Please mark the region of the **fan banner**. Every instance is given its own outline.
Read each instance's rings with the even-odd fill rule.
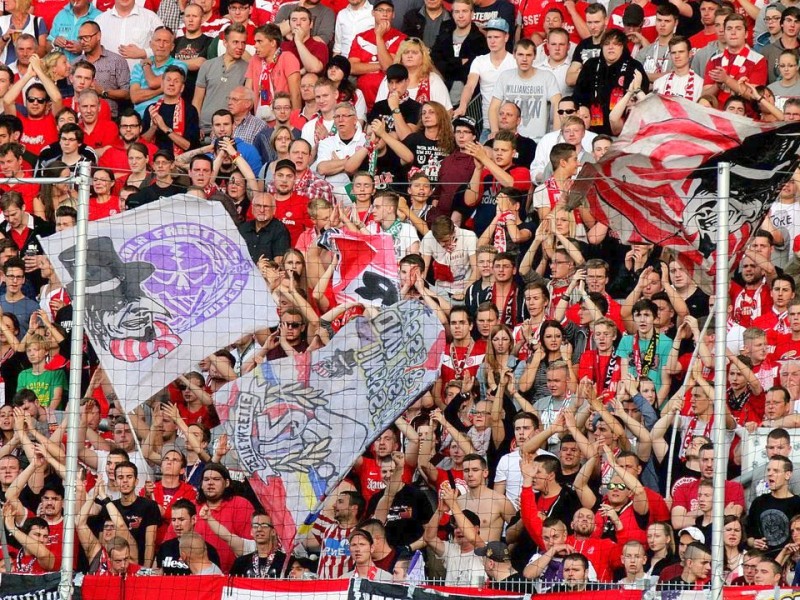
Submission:
[[[321,499],[336,486],[371,442],[400,416],[406,408],[432,386],[438,376],[445,340],[443,327],[436,316],[419,301],[405,301],[382,309],[369,309],[370,318],[363,316],[354,317],[334,336],[330,344],[315,351],[263,363],[260,367],[220,391],[214,399],[217,412],[229,435],[241,467],[250,477],[250,483],[269,514],[285,547],[290,547],[296,531],[316,510]]]
[[[99,357],[101,363],[126,411],[131,410],[160,391],[178,376],[195,368],[199,361],[259,328],[277,325],[276,306],[235,225],[221,204],[186,195],[176,195],[131,211],[88,223],[85,330]],[[76,230],[72,227],[40,241],[61,281],[73,299],[76,270]]]
[[[465,600],[469,598],[502,598],[508,600],[528,600],[531,595],[508,594],[486,587],[482,589],[420,586],[381,583],[360,579],[310,580],[283,580],[230,578],[226,576],[187,576],[177,577],[149,576],[117,577],[90,575],[83,579],[82,599],[87,600],[147,600],[167,594],[170,600],[438,600]],[[691,591],[644,593],[640,590],[613,589],[544,594],[550,600],[640,600],[644,598],[686,600],[706,600],[711,592],[707,589]],[[724,587],[723,600],[800,600],[800,591],[781,587],[777,596],[774,589],[751,587]]]
[[[393,238],[389,233],[367,234],[341,230],[332,228],[325,231],[316,243],[320,246],[329,250],[338,256],[338,264],[334,272],[331,287],[337,303],[358,302],[368,306],[389,306],[399,301],[398,280],[399,282],[397,259],[395,255]]]
[[[0,600],[60,600],[59,587],[61,573],[46,573],[48,574],[36,575],[0,574]],[[73,600],[80,600],[80,589],[78,588],[77,593],[73,594]]]
[[[729,205],[729,251],[732,269],[737,264],[751,235],[756,231],[784,183],[792,177],[797,166],[800,147],[800,123],[763,123],[730,113],[706,108],[683,99],[652,94],[633,108],[620,136],[600,162],[584,164],[570,194],[570,204],[585,200],[592,215],[625,244],[641,238],[645,242],[670,247],[695,281],[708,292],[715,273],[718,194],[717,186],[718,164],[731,162]]]

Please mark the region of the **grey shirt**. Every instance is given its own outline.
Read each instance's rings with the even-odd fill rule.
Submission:
[[[335,15],[330,8],[321,4],[305,6],[312,14],[312,28],[311,35],[321,39],[330,46],[334,37],[335,21]],[[294,7],[300,4],[297,2],[291,2],[281,6],[275,18],[275,23],[279,24],[284,21],[289,19],[292,11]]]
[[[244,84],[248,66],[248,62],[242,59],[235,61],[229,68],[225,68],[225,55],[206,61],[201,67],[198,73],[196,87],[206,89],[200,116],[201,128],[207,132],[210,128],[213,113],[221,109],[227,109],[227,97],[235,88]]]

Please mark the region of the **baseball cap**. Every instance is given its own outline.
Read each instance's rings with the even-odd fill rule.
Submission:
[[[398,64],[391,64],[386,70],[386,77],[387,81],[403,81],[409,78],[409,74],[407,69],[404,65]]]
[[[642,26],[645,16],[642,7],[634,3],[629,3],[624,11],[622,20],[624,26],[637,27]]]
[[[679,531],[679,537],[685,533],[691,536],[693,540],[700,543],[705,544],[705,536],[703,532],[699,528],[692,526],[684,528]]]
[[[511,33],[509,25],[507,21],[501,18],[496,18],[488,21],[484,26],[485,31],[492,30],[496,30],[501,31],[507,34]]]
[[[288,159],[280,159],[276,164],[275,168],[275,172],[276,172],[282,169],[287,168],[291,170],[296,174],[297,172],[297,168],[295,164],[292,160]]]
[[[161,157],[165,158],[171,162],[175,160],[172,152],[164,149],[159,149],[153,156],[153,161],[157,158]]]
[[[394,5],[392,0],[376,0],[373,4],[373,9],[383,4],[390,6],[394,9]]]
[[[475,555],[488,558],[498,562],[510,561],[510,555],[508,547],[505,543],[497,541],[488,543],[484,546],[474,550]]]
[[[469,128],[473,134],[478,135],[477,128],[477,124],[475,120],[471,117],[467,116],[463,116],[458,118],[453,121],[453,129],[460,126]]]

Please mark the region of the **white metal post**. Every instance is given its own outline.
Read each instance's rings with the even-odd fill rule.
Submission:
[[[66,412],[67,426],[66,473],[65,484],[63,545],[61,579],[59,587],[61,600],[70,600],[72,593],[73,568],[75,552],[75,522],[79,508],[76,504],[78,479],[78,437],[76,433],[80,425],[81,386],[83,355],[85,293],[87,242],[88,210],[91,186],[91,164],[83,161],[78,168],[77,182],[79,188],[76,231],[76,255],[74,289],[72,300],[73,314],[73,324],[71,332],[70,375],[68,395],[69,399]]]
[[[729,237],[728,208],[731,164],[726,162],[718,164],[718,223],[716,257],[716,284],[714,313],[715,325],[715,356],[713,441],[715,452],[714,459],[712,531],[712,549],[711,600],[722,600],[724,556],[723,534],[724,526],[725,484],[727,477],[726,422],[725,424],[727,370],[726,359],[727,319],[729,276]]]

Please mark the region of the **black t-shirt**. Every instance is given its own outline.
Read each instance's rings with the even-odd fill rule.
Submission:
[[[380,118],[385,124],[388,132],[395,132],[394,116],[387,100],[382,100],[375,103],[372,109],[368,114],[367,119],[369,123],[375,119]],[[409,98],[398,106],[406,123],[410,125],[418,124],[421,112],[421,104]]]
[[[178,37],[175,41],[175,46],[172,54],[175,59],[185,61],[201,57],[206,57],[208,49],[214,40],[205,34],[201,34],[198,38],[189,39],[184,36]],[[184,91],[182,95],[185,100],[191,102],[193,98],[197,79],[198,71],[189,70],[185,84]]]
[[[440,148],[436,140],[429,140],[422,131],[410,134],[402,141],[411,151],[414,155],[414,162],[408,166],[418,168],[426,174],[434,185],[438,180],[438,175],[442,160],[448,155]]]
[[[200,133],[199,124],[199,117],[196,108],[188,101],[184,100],[184,105],[185,113],[183,117],[184,125],[184,130],[180,135],[191,143],[190,147],[194,148],[199,146],[199,137]],[[163,102],[160,106],[158,111],[168,127],[173,127],[175,110],[178,105]],[[154,141],[159,150],[173,151],[174,144],[168,135],[159,129],[157,129],[155,134]],[[143,131],[149,130],[151,126],[150,111],[145,111],[142,125]]]
[[[577,45],[571,60],[583,64],[590,59],[601,55],[602,48],[600,44],[593,43],[591,36],[580,41]]]
[[[16,392],[18,376],[22,371],[31,367],[31,365],[25,352],[12,352],[9,356],[0,362],[0,374],[5,386],[5,403],[11,403]]]
[[[771,493],[758,496],[751,505],[748,514],[747,525],[747,535],[756,539],[765,538],[768,548],[767,554],[774,558],[788,541],[790,541],[789,526],[790,521],[795,515],[800,514],[800,497],[794,495],[787,498],[775,498]]]
[[[411,544],[422,536],[424,526],[430,519],[433,513],[433,508],[430,502],[423,492],[410,485],[404,485],[395,497],[389,509],[387,520],[385,525],[387,542],[392,546],[407,546]],[[381,490],[370,499],[368,514],[373,515],[379,500],[383,497],[386,490]]]
[[[402,194],[407,191],[407,179],[405,176],[405,170],[398,156],[393,151],[387,151],[382,156],[378,156],[375,171],[373,176],[376,190],[388,189]],[[370,158],[368,156],[360,167],[360,170],[369,171]]]
[[[156,557],[157,565],[163,569],[164,575],[192,575],[188,565],[180,558],[179,538],[174,538],[162,543],[159,549]],[[209,560],[219,567],[220,561],[217,550],[210,544],[206,542],[206,547]]]
[[[137,543],[139,564],[142,564],[145,556],[146,538],[146,530],[148,526],[153,526],[157,527],[161,522],[161,515],[158,506],[154,501],[141,497],[137,497],[133,503],[127,506],[123,505],[120,499],[113,501],[115,505],[125,520],[132,536]]]
[[[257,262],[262,255],[271,260],[278,256],[282,256],[290,248],[290,237],[288,231],[283,223],[276,219],[272,219],[268,224],[259,231],[255,230],[255,221],[247,221],[239,225],[239,231],[247,244],[253,261]]]
[[[128,209],[136,208],[156,201],[162,198],[169,197],[173,195],[183,193],[186,191],[185,187],[179,186],[174,183],[165,187],[161,187],[154,183],[127,197],[126,205]]]
[[[249,577],[262,577],[265,570],[268,578],[277,578],[281,575],[286,557],[284,553],[280,551],[276,551],[271,562],[268,557],[257,557],[257,551],[255,552],[238,557],[234,562],[231,568],[230,575],[234,576]],[[257,558],[258,564],[258,569],[254,568],[254,560]]]
[[[534,159],[537,145],[535,141],[522,135],[516,134],[516,147],[513,159],[513,165],[529,168]],[[487,140],[484,145],[488,148],[492,149],[493,141],[491,140]]]

